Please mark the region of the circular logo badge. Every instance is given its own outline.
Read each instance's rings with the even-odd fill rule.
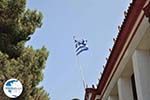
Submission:
[[[21,95],[22,91],[23,91],[23,87],[20,81],[16,79],[10,79],[6,81],[3,87],[4,93],[10,98],[16,98]]]

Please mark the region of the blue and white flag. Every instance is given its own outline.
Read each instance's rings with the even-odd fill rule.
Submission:
[[[87,42],[88,41],[83,39],[79,41],[75,39],[75,36],[74,38],[75,46],[75,50],[77,57],[81,52],[89,50],[88,49]]]

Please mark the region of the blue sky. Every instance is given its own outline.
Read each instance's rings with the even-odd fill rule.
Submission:
[[[117,27],[121,24],[124,18],[123,11],[127,10],[130,0],[36,0],[28,0],[28,7],[32,9],[36,9],[42,12],[44,16],[42,28],[36,30],[35,34],[33,35],[31,39],[28,43],[28,45],[32,45],[35,48],[41,48],[43,45],[47,47],[50,53],[47,61],[46,68],[44,71],[44,79],[42,83],[41,83],[49,94],[50,94],[51,100],[70,100],[75,97],[83,100],[84,96],[84,91],[81,76],[78,64],[77,66],[76,58],[74,50],[74,45],[73,38],[74,34],[77,38],[86,38],[88,41],[89,50],[87,52],[83,52],[79,57],[80,63],[82,67],[86,83],[90,86],[98,83],[98,78],[100,78],[100,74],[103,70],[102,66],[106,63],[105,58],[109,56],[110,53],[108,49],[113,47],[113,40],[111,40],[117,36],[118,31]]]

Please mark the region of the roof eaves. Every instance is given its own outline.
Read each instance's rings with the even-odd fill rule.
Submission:
[[[140,12],[141,12],[146,1],[147,0],[133,0],[133,1],[130,5],[127,11],[127,15],[126,15],[121,27],[121,28],[116,39],[116,41],[114,45],[108,60],[106,64],[106,66],[102,74],[101,78],[97,87],[97,92],[95,93],[103,95],[104,94],[101,94],[111,73],[116,62],[116,60],[119,56],[130,34],[133,27],[134,27],[134,23],[135,24],[137,19],[140,14]],[[94,100],[96,96],[96,94],[93,94],[91,100]]]

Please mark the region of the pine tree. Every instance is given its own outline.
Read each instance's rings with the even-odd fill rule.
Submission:
[[[48,52],[45,47],[36,50],[32,48],[32,46],[25,47],[25,43],[30,40],[31,36],[32,35],[33,35],[36,29],[36,28],[40,28],[42,24],[42,17],[43,19],[42,13],[35,10],[31,10],[26,8],[26,0],[0,0],[0,82],[3,83],[7,81],[8,79],[15,78],[19,80],[20,80],[23,85],[23,90],[22,95],[17,98],[13,100],[49,100],[49,96],[46,92],[42,87],[38,87],[40,81],[41,82],[43,78],[43,69],[45,68],[45,64],[48,56]],[[2,89],[2,85],[0,85],[0,100],[12,100],[6,96],[3,92]]]

